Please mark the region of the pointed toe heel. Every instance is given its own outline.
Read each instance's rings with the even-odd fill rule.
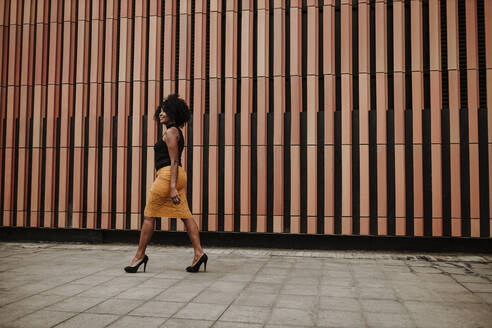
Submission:
[[[137,264],[134,266],[128,266],[123,269],[128,273],[136,273],[141,265],[144,264],[144,273],[146,270],[146,266],[149,258],[146,254],[143,259]]]
[[[192,266],[188,266],[186,269],[187,272],[198,272],[202,263],[204,264],[204,272],[206,272],[206,267],[208,259],[208,256],[204,253],[196,263]]]

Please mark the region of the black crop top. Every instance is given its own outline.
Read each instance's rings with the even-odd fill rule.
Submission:
[[[166,143],[160,138],[154,146],[155,160],[155,169],[158,170],[163,167],[171,165],[171,161]],[[178,165],[181,166],[181,155],[184,148],[184,141],[183,134],[180,128],[176,126],[179,132],[178,149]],[[171,126],[167,127],[170,128]]]

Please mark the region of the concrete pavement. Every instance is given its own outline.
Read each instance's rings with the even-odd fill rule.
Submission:
[[[150,245],[147,251],[149,261],[146,273],[128,274],[122,271],[134,254],[137,245],[106,244],[32,243],[5,243],[0,243],[0,327],[223,327],[492,327],[492,256],[477,254],[424,254],[391,252],[313,251],[217,248],[205,248],[209,258],[206,273],[186,273],[183,268],[191,264],[192,248]]]

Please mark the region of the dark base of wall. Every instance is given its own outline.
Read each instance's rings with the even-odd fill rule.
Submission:
[[[415,237],[393,236],[314,235],[310,234],[252,233],[222,232],[199,232],[203,246],[297,249],[326,250],[376,250],[399,251],[440,252],[459,252],[492,253],[492,238]],[[138,243],[140,231],[130,230],[104,230],[82,229],[42,228],[0,227],[0,241],[35,241],[103,243]],[[152,238],[152,243],[167,245],[191,245],[186,232],[178,232],[156,231]]]

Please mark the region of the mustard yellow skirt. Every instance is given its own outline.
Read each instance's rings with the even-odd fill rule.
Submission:
[[[180,218],[186,219],[193,218],[189,208],[186,196],[187,175],[185,170],[180,166],[178,166],[178,175],[176,183],[176,188],[178,192],[180,200],[180,204],[174,204],[170,196],[171,166],[166,166],[156,171],[156,177],[147,196],[146,204],[144,212],[144,216],[151,217]]]

